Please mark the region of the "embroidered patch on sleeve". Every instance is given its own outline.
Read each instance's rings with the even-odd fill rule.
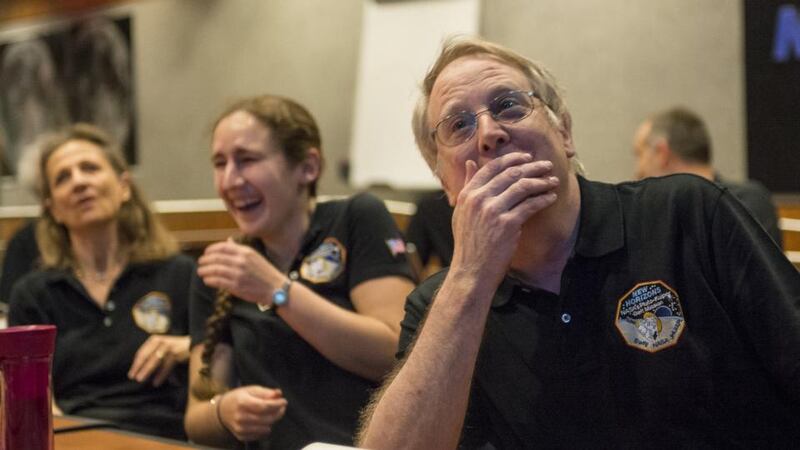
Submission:
[[[665,283],[659,280],[639,283],[619,299],[615,320],[616,327],[628,345],[649,352],[653,353],[676,344],[685,328],[685,322],[679,298],[676,292]]]

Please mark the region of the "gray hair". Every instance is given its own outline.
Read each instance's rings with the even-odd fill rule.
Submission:
[[[519,70],[525,75],[538,97],[546,106],[549,120],[556,125],[566,124],[571,126],[571,117],[563,97],[563,92],[550,72],[543,66],[507,48],[477,37],[453,37],[446,40],[439,55],[422,82],[421,91],[412,116],[412,127],[417,145],[423,158],[434,173],[436,173],[437,145],[432,135],[427,116],[431,92],[438,77],[447,65],[464,56],[488,56]],[[576,173],[583,174],[584,170],[577,156],[570,159]]]
[[[704,122],[697,114],[685,107],[675,107],[655,114],[650,117],[651,129],[646,141],[652,146],[657,140],[662,138],[666,140],[671,150],[684,160],[692,163],[711,164],[712,147],[710,138]]]

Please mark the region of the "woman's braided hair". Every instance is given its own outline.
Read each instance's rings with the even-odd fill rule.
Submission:
[[[211,364],[217,345],[221,340],[222,336],[229,326],[230,316],[234,303],[234,296],[228,291],[224,289],[219,289],[216,294],[213,312],[206,321],[205,338],[203,342],[204,347],[201,356],[202,366],[199,372],[200,380],[192,389],[195,396],[202,400],[210,399],[215,395],[223,392],[228,389],[212,378],[211,373]],[[236,236],[233,241],[239,244],[253,246],[254,240],[245,236]]]

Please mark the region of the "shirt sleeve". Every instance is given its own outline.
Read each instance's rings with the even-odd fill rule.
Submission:
[[[405,312],[404,317],[401,323],[401,331],[398,349],[396,356],[398,360],[402,359],[410,352],[410,348],[418,332],[421,327],[430,305],[435,295],[446,276],[447,270],[442,270],[421,283],[415,290],[410,293],[405,303]]]
[[[53,320],[47,312],[41,306],[39,300],[44,297],[32,289],[31,275],[29,274],[17,283],[12,290],[9,305],[8,325],[12,326],[38,324],[54,324]]]
[[[394,221],[382,201],[369,194],[360,194],[352,197],[348,212],[349,234],[348,256],[350,268],[349,283],[350,289],[363,282],[375,278],[386,276],[399,276],[412,279],[412,273],[406,257],[405,242]]]
[[[754,217],[759,224],[763,226],[779,247],[783,247],[782,238],[782,234],[779,227],[776,209],[771,199],[771,194],[764,186],[757,182],[751,180],[739,185],[735,184],[727,184],[725,185],[737,200],[741,201],[744,206]]]
[[[729,192],[723,192],[712,217],[711,242],[717,281],[725,306],[736,326],[742,333],[743,340],[752,346],[765,368],[779,386],[792,397],[795,402],[800,403],[800,273],[788,260],[780,249],[742,204],[734,199]]]

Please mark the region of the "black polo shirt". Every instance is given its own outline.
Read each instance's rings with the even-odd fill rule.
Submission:
[[[270,437],[247,448],[297,449],[315,441],[352,444],[360,409],[364,406],[375,383],[348,372],[329,361],[302,338],[273,311],[261,312],[254,304],[237,300],[231,313],[230,330],[223,340],[234,348],[235,369],[242,385],[256,384],[281,389],[288,402],[285,416],[273,426]],[[359,194],[347,200],[324,202],[317,205],[299,254],[291,266],[290,276],[341,308],[354,311],[349,295],[352,289],[362,282],[385,276],[411,277],[401,236],[382,201],[368,194]],[[215,292],[195,277],[190,312],[193,345],[201,343],[205,336],[205,321],[212,313]]]
[[[183,417],[186,402],[188,375],[187,365],[179,365],[163,385],[156,388],[148,381],[141,383],[128,379],[127,375],[137,350],[151,334],[187,335],[189,288],[195,269],[194,261],[187,256],[179,255],[163,261],[129,265],[115,282],[104,308],[100,308],[91,298],[83,286],[71,273],[57,270],[38,271],[28,274],[15,285],[10,302],[9,325],[38,324],[54,324],[57,328],[56,345],[52,368],[54,396],[63,413],[114,421],[125,429],[173,438],[184,438]]]
[[[749,180],[739,183],[726,180],[716,175],[714,181],[726,188],[743,204],[754,217],[758,221],[781,248],[783,244],[781,232],[775,206],[772,202],[771,197],[771,193],[761,184],[754,180]]]
[[[498,448],[654,448],[791,447],[800,442],[800,276],[763,229],[727,190],[690,174],[612,185],[579,179],[582,203],[576,248],[563,273],[560,295],[530,287],[507,277],[494,297],[474,375],[473,389],[462,439],[467,448],[489,441]],[[408,347],[445,272],[426,280],[408,299],[401,337],[401,354]]]

